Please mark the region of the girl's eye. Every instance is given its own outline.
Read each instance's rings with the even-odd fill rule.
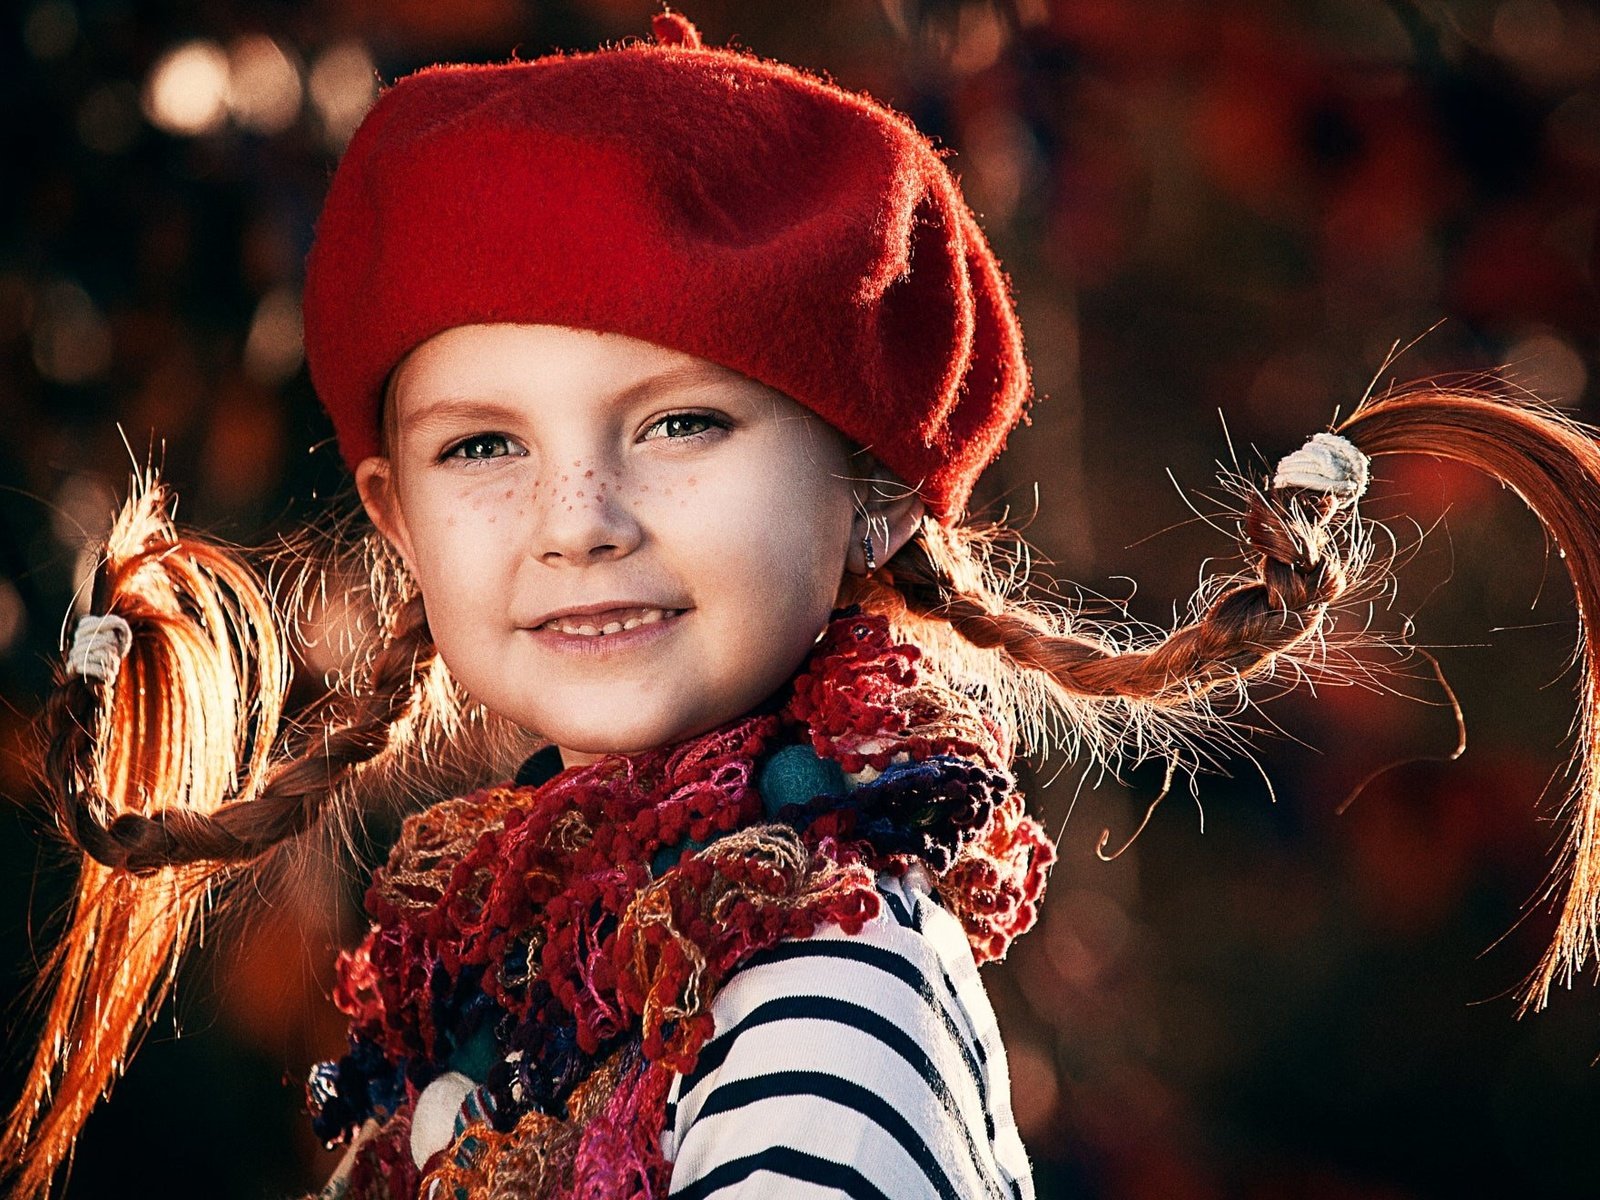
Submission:
[[[509,439],[504,435],[492,433],[475,434],[455,444],[444,452],[443,459],[459,459],[475,461],[504,457],[512,452]]]
[[[651,423],[644,432],[644,440],[657,440],[664,438],[671,440],[695,440],[711,429],[729,429],[728,422],[711,414],[696,412],[681,412],[668,414]]]

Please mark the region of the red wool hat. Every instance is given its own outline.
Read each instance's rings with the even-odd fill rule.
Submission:
[[[385,89],[355,134],[333,178],[308,262],[303,306],[307,363],[348,465],[379,452],[379,410],[386,377],[409,350],[447,327],[482,323],[545,323],[620,333],[714,361],[782,391],[864,447],[919,492],[941,522],[960,518],[979,473],[998,454],[1030,396],[1029,372],[1006,278],[940,154],[906,117],[803,71],[741,51],[703,47],[697,30],[679,14],[654,17],[655,42],[502,64],[435,66],[407,76]]]

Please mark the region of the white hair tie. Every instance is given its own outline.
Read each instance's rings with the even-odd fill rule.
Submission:
[[[1300,449],[1282,459],[1277,466],[1272,485],[1274,489],[1293,488],[1324,492],[1344,499],[1353,500],[1364,494],[1369,478],[1369,458],[1348,440],[1336,434],[1323,432],[1316,434]]]
[[[66,668],[68,673],[104,681],[114,678],[132,645],[133,635],[129,624],[117,614],[89,615],[79,618],[67,659]]]

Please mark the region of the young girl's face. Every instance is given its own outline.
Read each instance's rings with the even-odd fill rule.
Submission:
[[[853,509],[848,448],[842,436],[789,398],[725,367],[625,336],[552,326],[507,324],[454,327],[421,344],[401,363],[391,390],[391,459],[367,459],[356,475],[368,510],[405,559],[420,586],[435,643],[451,672],[478,702],[557,743],[568,766],[608,752],[637,752],[704,731],[749,709],[774,691],[804,659],[833,607],[851,546]]]

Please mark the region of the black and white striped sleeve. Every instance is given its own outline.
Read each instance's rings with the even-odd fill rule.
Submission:
[[[856,936],[829,925],[808,939],[781,943],[751,960],[727,982],[713,1003],[715,1032],[692,1072],[673,1081],[662,1148],[674,1163],[669,1195],[684,1200],[772,1197],[910,1200],[1028,1200],[1034,1195],[1028,1164],[1012,1118],[1004,1051],[963,930],[927,893],[925,878],[918,872],[903,880],[882,879],[883,912]]]

